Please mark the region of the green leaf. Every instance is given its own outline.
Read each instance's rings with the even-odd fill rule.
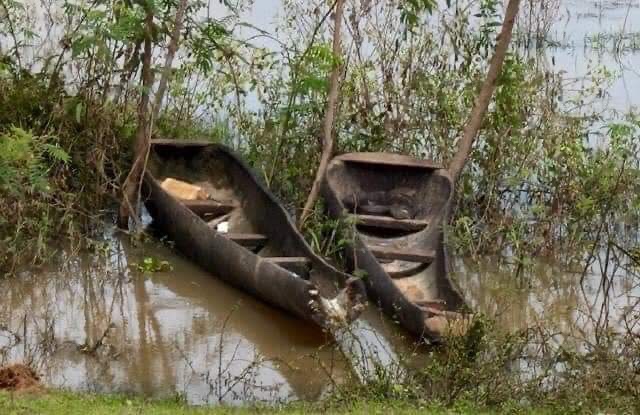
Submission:
[[[44,144],[44,148],[47,153],[55,160],[67,164],[70,160],[70,155],[63,149],[56,145],[48,144]]]

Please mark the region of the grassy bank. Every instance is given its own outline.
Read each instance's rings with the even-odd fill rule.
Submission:
[[[568,408],[557,406],[534,407],[522,406],[516,403],[510,403],[490,408],[479,407],[470,402],[461,401],[449,407],[434,404],[402,401],[380,401],[356,400],[348,404],[316,403],[297,403],[274,407],[262,407],[258,406],[237,408],[220,406],[216,407],[192,407],[176,400],[160,401],[149,401],[132,397],[69,393],[61,391],[49,391],[49,392],[15,394],[0,392],[0,413],[7,415],[40,414],[62,415],[143,414],[217,415],[224,414],[308,414],[313,413],[352,414],[461,414],[526,413],[541,414],[564,413],[601,413],[601,410],[582,408]]]
[[[120,396],[104,396],[85,394],[77,394],[66,392],[49,392],[34,394],[16,394],[0,393],[0,410],[6,414],[89,414],[93,415],[106,414],[172,414],[195,415],[244,414],[267,413],[296,414],[319,413],[343,413],[347,414],[394,413],[410,414],[417,413],[449,413],[451,412],[435,406],[427,407],[412,406],[401,402],[387,402],[383,403],[363,402],[358,402],[343,408],[328,408],[315,404],[293,404],[277,407],[247,407],[237,408],[220,406],[216,407],[192,407],[176,401],[146,401],[139,398],[132,398]],[[463,409],[463,413],[469,412]]]

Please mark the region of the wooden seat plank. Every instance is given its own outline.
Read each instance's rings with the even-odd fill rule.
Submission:
[[[392,217],[375,215],[354,214],[350,216],[354,219],[356,224],[365,226],[388,229],[394,230],[409,231],[407,232],[424,230],[428,225],[428,221],[417,219],[397,219]]]
[[[409,248],[400,248],[376,246],[369,246],[369,249],[375,257],[380,259],[397,260],[421,263],[431,263],[435,258],[435,251],[431,250],[417,250]]]
[[[430,263],[424,263],[420,262],[414,263],[403,262],[399,264],[409,264],[409,266],[399,267],[393,265],[398,263],[393,262],[390,264],[382,264],[382,267],[389,276],[394,279],[399,279],[413,276],[419,272],[423,271]]]
[[[233,241],[244,247],[254,247],[261,246],[265,245],[268,240],[266,236],[261,234],[243,233],[225,233],[224,235]]]
[[[211,216],[218,216],[223,215],[228,213],[236,207],[229,203],[224,203],[212,200],[181,200],[182,203],[197,215],[200,216],[210,215]]]

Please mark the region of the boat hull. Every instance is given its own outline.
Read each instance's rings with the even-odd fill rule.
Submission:
[[[349,248],[345,252],[352,270],[361,270],[367,275],[364,279],[369,297],[389,316],[418,337],[431,342],[440,342],[443,336],[442,323],[435,320],[448,313],[457,313],[466,307],[459,290],[449,276],[447,252],[444,240],[443,228],[451,200],[451,179],[445,171],[430,163],[397,155],[388,158],[382,153],[356,153],[337,157],[331,162],[323,184],[322,191],[330,216],[344,220],[349,226],[353,226],[353,217],[363,217],[354,214],[354,207],[350,206],[352,199],[363,199],[363,195],[393,195],[394,189],[403,188],[414,189],[404,192],[413,195],[407,203],[418,207],[412,220],[396,221],[406,229],[408,224],[421,220],[427,225],[420,231],[409,231],[390,236],[377,234],[355,227]],[[393,253],[396,257],[405,258],[412,252],[418,257],[426,252],[433,253],[430,264],[419,264],[408,261],[396,261],[403,265],[415,265],[415,270],[392,278],[382,262],[380,251],[373,248],[378,245],[398,248]],[[379,218],[374,223],[394,222],[390,216],[383,216],[384,221]],[[376,205],[370,205],[369,210],[380,210]],[[394,264],[386,264],[388,269]],[[358,207],[364,209],[364,204]]]
[[[171,140],[155,140],[151,151],[155,153],[156,159],[145,174],[144,181],[145,204],[153,219],[153,225],[168,236],[182,253],[206,270],[223,280],[255,297],[298,317],[328,327],[335,322],[323,308],[323,302],[337,298],[349,311],[346,323],[356,317],[364,300],[364,288],[361,282],[334,269],[322,259],[315,255],[298,232],[284,209],[241,160],[225,147],[208,143],[192,142],[175,142]],[[278,265],[231,240],[225,234],[215,231],[199,216],[182,201],[175,198],[164,190],[155,174],[166,169],[166,165],[175,162],[187,167],[199,165],[200,153],[207,153],[206,162],[217,163],[225,166],[224,172],[232,176],[230,181],[241,188],[242,197],[239,201],[253,226],[269,237],[270,242],[288,255],[309,258],[315,271],[326,282],[321,286],[311,278],[305,278]]]

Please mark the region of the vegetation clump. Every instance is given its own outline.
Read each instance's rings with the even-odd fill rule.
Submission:
[[[26,74],[20,79],[0,79],[0,119],[6,117],[0,124],[0,209],[5,213],[0,218],[0,269],[3,274],[14,271],[26,262],[41,264],[55,252],[51,241],[63,236],[76,243],[91,236],[100,221],[105,220],[105,209],[113,202],[120,172],[126,158],[118,149],[126,146],[122,132],[123,124],[107,108],[99,115],[98,109],[79,98],[66,97],[62,89],[47,90],[47,84],[40,79]]]
[[[240,18],[247,4],[227,5],[226,18],[200,17],[205,5],[197,3],[183,10],[176,3],[125,4],[106,2],[95,8],[63,2],[59,6],[68,11],[69,19],[60,23],[51,16],[50,26],[61,29],[61,47],[44,55],[26,53],[37,38],[26,3],[12,2],[3,6],[4,19],[0,32],[13,42],[3,49],[0,82],[0,132],[7,138],[17,127],[37,138],[33,145],[40,143],[69,156],[46,169],[56,203],[48,203],[50,212],[30,213],[28,218],[45,217],[58,226],[31,224],[31,234],[42,228],[42,237],[23,237],[30,249],[2,249],[2,269],[13,269],[22,260],[41,258],[47,235],[76,235],[86,233],[88,227],[75,228],[78,217],[92,220],[120,196],[122,186],[140,137],[206,138],[228,143],[244,154],[297,216],[310,190],[322,147],[321,138],[331,73],[339,74],[341,89],[332,131],[335,136],[335,151],[399,151],[449,164],[493,48],[502,10],[496,0],[480,2],[479,11],[452,5],[456,12],[435,8],[433,2],[415,2],[409,6],[394,2],[355,3],[345,8],[345,57],[335,57],[330,44],[330,10],[324,15],[319,5],[288,0],[276,50],[246,40],[247,27]],[[520,259],[557,252],[580,253],[589,247],[602,224],[623,220],[632,225],[638,218],[638,118],[633,112],[620,116],[591,104],[614,76],[606,71],[593,70],[589,88],[569,94],[570,83],[525,54],[526,43],[520,43],[508,53],[494,99],[459,185],[449,241],[465,254],[496,253]],[[542,19],[534,28],[518,23],[518,38],[544,35],[554,14],[527,2],[524,13]],[[150,88],[152,112],[142,120],[152,126],[141,131],[138,102]],[[22,214],[3,224],[2,238],[14,238],[25,225]],[[150,58],[147,85],[142,89],[145,54]],[[251,39],[270,38],[264,31],[255,29]],[[70,76],[75,63],[83,63],[77,75]],[[49,150],[33,147],[35,153]]]
[[[451,338],[443,349],[431,352],[427,365],[409,368],[408,375],[398,379],[389,368],[379,367],[372,382],[338,392],[333,398],[336,406],[360,400],[379,402],[396,401],[429,406],[435,403],[447,408],[455,408],[459,403],[472,402],[476,409],[491,412],[524,413],[533,412],[568,413],[597,413],[603,411],[637,413],[640,391],[637,386],[638,376],[635,369],[640,351],[637,340],[631,332],[621,333],[597,340],[595,344],[588,346],[581,342],[579,347],[585,346],[587,351],[570,348],[568,340],[557,345],[553,338],[554,334],[541,327],[506,333],[487,320],[477,319],[473,328],[465,337]]]

